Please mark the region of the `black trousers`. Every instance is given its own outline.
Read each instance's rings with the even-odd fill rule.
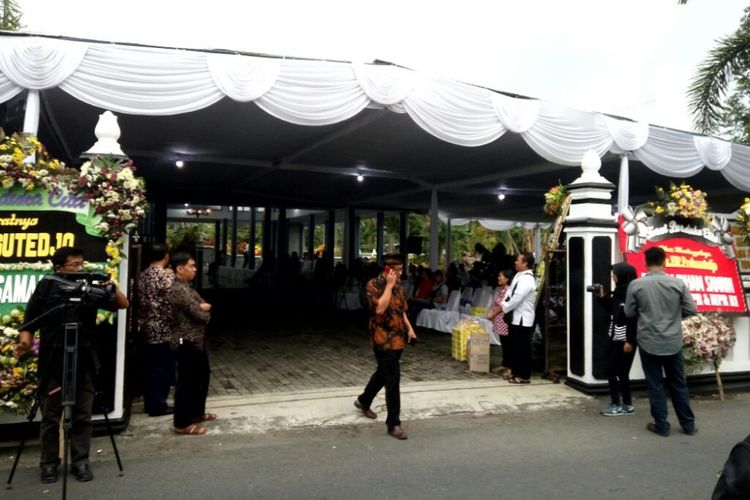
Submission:
[[[167,407],[167,396],[175,378],[175,353],[172,349],[169,342],[156,344],[147,344],[143,345],[144,375],[143,395],[144,399],[144,410],[151,415],[163,414]]]
[[[632,401],[629,376],[636,350],[635,348],[629,353],[625,353],[623,349],[625,341],[611,341],[609,344],[607,358],[605,366],[605,373],[608,377],[611,399],[612,403],[618,405],[622,404],[631,405]]]
[[[506,368],[510,368],[512,373],[512,349],[511,345],[512,343],[508,335],[498,335],[501,343],[502,349],[502,359],[501,366]]]
[[[91,417],[95,393],[95,389],[88,371],[82,371],[77,374],[77,385],[75,403],[72,408],[72,417],[71,428],[69,432],[70,444],[70,465],[77,466],[89,462],[89,454],[92,431]],[[50,377],[43,390],[41,402],[42,416],[40,427],[41,457],[40,466],[55,465],[60,464],[60,438],[59,425],[63,412],[63,396],[60,381]]]
[[[198,420],[205,414],[205,405],[208,392],[210,373],[208,358],[206,351],[197,349],[194,345],[186,342],[178,346],[177,355],[177,377],[175,391],[175,398],[174,427],[183,429]]]
[[[529,327],[511,324],[509,328],[509,339],[511,343],[511,367],[513,376],[527,380],[531,378],[531,340],[534,328],[533,325]]]
[[[370,408],[374,399],[380,390],[385,386],[385,391],[387,410],[386,424],[389,430],[401,424],[400,418],[400,358],[402,354],[403,350],[382,350],[374,349],[374,354],[377,362],[377,366],[376,370],[371,377],[362,394],[358,398],[361,404],[366,408]]]

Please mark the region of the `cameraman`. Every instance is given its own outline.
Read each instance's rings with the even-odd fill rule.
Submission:
[[[71,471],[79,482],[90,481],[93,477],[89,463],[89,453],[92,428],[91,419],[95,390],[92,377],[100,366],[94,348],[94,339],[97,309],[113,310],[128,308],[128,299],[118,289],[114,294],[88,301],[85,296],[72,313],[66,304],[69,298],[61,288],[59,280],[45,276],[38,284],[27,305],[26,317],[27,325],[38,319],[40,324],[39,376],[40,386],[38,395],[42,411],[40,430],[41,454],[41,479],[43,483],[57,482],[60,459],[59,441],[59,427],[63,411],[62,390],[64,350],[64,340],[63,325],[70,320],[79,324],[77,380],[70,435],[70,449]],[[57,278],[65,280],[68,274],[83,271],[84,256],[82,250],[70,247],[61,247],[52,256],[51,261]],[[20,331],[17,351],[19,356],[26,355],[32,346],[34,328]]]

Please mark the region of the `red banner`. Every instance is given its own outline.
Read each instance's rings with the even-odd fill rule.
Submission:
[[[686,283],[700,312],[720,311],[725,312],[743,313],[747,311],[743,287],[740,278],[736,259],[727,257],[720,246],[711,243],[698,236],[680,234],[673,237],[662,235],[654,241],[649,239],[635,252],[625,252],[626,261],[636,268],[639,276],[646,272],[644,250],[654,246],[661,246],[666,252],[665,272],[681,279]],[[621,248],[627,249],[627,236],[623,230],[621,222],[619,232]]]

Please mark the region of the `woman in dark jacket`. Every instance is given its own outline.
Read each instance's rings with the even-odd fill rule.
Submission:
[[[606,295],[603,288],[599,289],[598,303],[612,315],[608,331],[609,341],[605,371],[607,376],[611,395],[611,404],[601,411],[602,415],[609,416],[631,415],[636,412],[632,404],[629,375],[636,350],[636,329],[637,319],[625,317],[624,306],[628,284],[638,276],[636,270],[632,265],[623,262],[613,265],[612,273],[615,284],[615,290]]]

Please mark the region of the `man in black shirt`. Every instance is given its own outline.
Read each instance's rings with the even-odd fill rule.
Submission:
[[[69,299],[60,287],[60,281],[52,277],[45,277],[38,284],[27,305],[26,316],[27,325],[39,320],[33,330],[40,329],[39,372],[42,419],[40,427],[41,457],[40,463],[42,483],[51,483],[57,480],[59,462],[59,427],[63,409],[62,382],[63,378],[64,342],[63,325],[67,322],[78,322],[79,329],[75,397],[75,404],[72,409],[72,424],[70,432],[70,445],[71,471],[79,481],[90,481],[93,477],[89,463],[89,453],[92,427],[91,418],[95,391],[91,376],[98,368],[98,360],[93,346],[97,309],[115,310],[128,307],[128,300],[118,289],[114,295],[91,300],[82,300],[79,304],[64,306]],[[80,249],[69,247],[60,247],[51,258],[56,277],[83,271],[84,256]],[[24,355],[31,349],[33,338],[32,329],[19,331],[18,355]]]

